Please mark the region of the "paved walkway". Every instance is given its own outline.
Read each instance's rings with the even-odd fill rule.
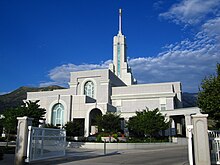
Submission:
[[[48,160],[31,163],[31,164],[36,165],[40,164],[41,165],[124,165],[122,164],[131,165],[184,165],[188,165],[187,156],[187,147],[180,146],[178,147],[168,147],[160,148],[162,147],[157,147],[146,149],[119,150],[107,150],[107,154],[105,156],[103,150],[80,149],[71,148],[73,149],[67,149],[67,155],[63,158],[50,159]],[[4,160],[0,162],[1,165],[13,165],[13,161],[14,155],[10,155],[6,155]]]

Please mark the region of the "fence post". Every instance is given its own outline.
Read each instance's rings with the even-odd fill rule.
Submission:
[[[15,159],[14,164],[17,165],[23,165],[26,157],[27,157],[27,150],[28,134],[28,126],[31,126],[32,124],[32,118],[29,118],[26,116],[22,117],[17,117],[18,122],[17,131],[16,147],[15,152]]]
[[[197,115],[192,115],[193,127],[193,132],[194,152],[195,164],[198,165],[210,165],[210,152],[208,135],[207,124],[207,120],[208,114],[195,114]]]
[[[189,165],[193,165],[193,155],[192,140],[192,135],[193,125],[187,125],[186,128],[188,136],[188,151],[189,161]]]
[[[193,124],[192,123],[192,117],[190,115],[186,114],[185,117],[185,123],[186,127],[189,125]],[[190,136],[189,135],[189,130],[187,130],[187,127],[186,129],[186,137]]]

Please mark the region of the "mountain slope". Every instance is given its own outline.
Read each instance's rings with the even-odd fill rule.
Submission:
[[[190,93],[184,92],[186,93],[182,93],[182,97],[183,105],[184,108],[189,107],[193,107],[197,106],[197,102],[198,94],[196,93]]]
[[[23,102],[27,97],[27,92],[31,92],[44,91],[51,91],[55,89],[64,89],[63,87],[57,86],[50,86],[46,87],[42,87],[40,88],[34,87],[21,87],[10,93],[2,95],[0,95],[0,113],[4,111],[6,109],[12,107],[16,107],[22,104]]]

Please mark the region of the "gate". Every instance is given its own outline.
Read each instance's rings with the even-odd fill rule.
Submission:
[[[66,131],[61,129],[60,129],[41,128],[29,126],[28,129],[28,138],[27,155],[27,159],[24,161],[29,162],[39,160],[47,159],[49,158],[60,157],[65,156],[66,136]]]
[[[210,154],[212,164],[220,164],[220,131],[213,130],[209,130],[208,132],[209,138],[210,150],[211,150],[210,152],[211,156]]]

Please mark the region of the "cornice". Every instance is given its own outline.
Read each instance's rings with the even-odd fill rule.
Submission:
[[[116,95],[112,95],[111,98],[113,100],[123,100],[138,99],[145,99],[156,98],[167,97],[171,98],[175,97],[175,93],[149,93],[151,94],[147,93],[142,93],[144,94],[128,94]]]

